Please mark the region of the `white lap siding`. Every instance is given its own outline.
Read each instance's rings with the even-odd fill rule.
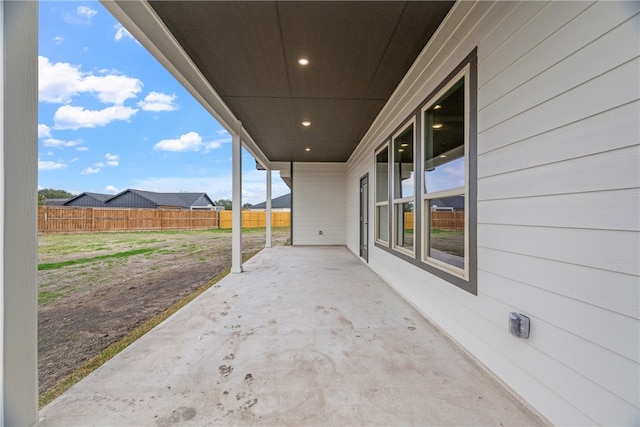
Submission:
[[[345,163],[294,163],[293,168],[292,216],[293,240],[293,245],[345,245],[345,207],[346,193],[345,189],[346,167]]]
[[[640,423],[639,406],[640,298],[640,146],[639,56],[640,23],[639,2],[497,2],[458,2],[380,114],[347,164],[347,246],[357,255],[359,248],[359,178],[374,173],[374,149],[391,134],[476,46],[478,55],[478,161],[478,296],[474,296],[370,244],[368,265],[552,423],[564,425],[627,425]],[[507,331],[508,314],[515,310],[531,317],[531,337],[527,340],[514,338]],[[373,242],[373,220],[369,221],[369,242]],[[373,197],[368,210],[373,215]]]

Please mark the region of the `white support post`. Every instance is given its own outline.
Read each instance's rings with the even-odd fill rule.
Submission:
[[[0,106],[0,358],[2,368],[0,375],[0,425],[13,426],[32,426],[38,421],[37,336],[37,117],[38,100],[37,51],[38,3],[30,1],[0,1],[0,46],[2,50],[0,57],[0,96],[2,100]]]
[[[271,170],[266,168],[266,237],[265,248],[271,248],[272,246],[272,201],[271,203],[272,195]]]
[[[232,262],[231,273],[242,273],[242,147],[241,136],[242,124],[238,120],[235,134],[232,137]]]

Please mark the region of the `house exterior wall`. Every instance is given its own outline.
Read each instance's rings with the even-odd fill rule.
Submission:
[[[205,195],[203,195],[197,200],[192,204],[192,206],[205,207],[210,206],[214,206],[214,203]]]
[[[478,295],[472,295],[369,243],[369,266],[394,288],[552,423],[563,425],[638,425],[640,404],[639,212],[639,55],[640,2],[556,2],[458,2],[392,96],[348,162],[346,176],[346,244],[355,254],[359,254],[359,180],[365,173],[375,177],[374,150],[392,134],[463,59],[477,46],[478,62],[477,124],[478,128],[478,214],[477,227]],[[519,339],[508,334],[508,315],[512,310],[531,317],[531,338]],[[374,185],[369,186],[369,242],[374,242]]]
[[[293,212],[292,219],[293,237],[292,241],[294,245],[345,245],[345,172],[346,168],[344,163],[294,163],[293,170],[292,208]]]

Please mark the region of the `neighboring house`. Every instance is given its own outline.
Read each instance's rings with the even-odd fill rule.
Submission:
[[[489,1],[423,2],[234,2],[104,1],[105,7],[202,103],[232,136],[234,204],[240,206],[243,145],[270,173],[278,170],[292,186],[292,245],[344,245],[471,356],[552,423],[559,425],[638,425],[640,421],[640,133],[640,1],[577,2]],[[3,259],[3,401],[7,425],[23,425],[37,422],[37,264],[35,194],[37,175],[37,5],[32,2],[2,2],[7,24],[3,28],[3,116]],[[430,225],[431,204],[452,196],[466,199],[462,265],[441,258]],[[513,311],[531,319],[529,339],[511,336],[508,326]],[[240,220],[233,223],[232,273],[241,273]],[[414,227],[403,227],[405,206],[415,205]],[[297,64],[299,52],[309,52],[309,66]],[[473,410],[473,402],[460,402],[464,410]]]
[[[215,203],[210,199],[206,193],[160,193],[131,189],[127,189],[107,199],[105,203],[106,207],[139,208],[166,209],[180,209],[184,210],[197,209],[216,210]]]
[[[114,196],[110,194],[95,193],[89,192],[83,192],[77,196],[67,201],[63,206],[76,207],[105,207],[105,201]]]
[[[287,212],[291,210],[291,192],[282,196],[277,197],[272,199],[272,205],[271,207],[273,211],[287,211]],[[258,211],[266,210],[266,201],[251,206],[248,210],[260,210]]]
[[[431,211],[464,211],[465,207],[465,202],[464,197],[451,197],[449,198],[437,198],[431,200]]]

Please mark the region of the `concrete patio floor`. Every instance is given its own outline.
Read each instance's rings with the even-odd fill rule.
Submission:
[[[230,275],[40,411],[41,426],[98,426],[243,425],[478,425],[545,425],[544,421],[528,409],[453,344],[345,247],[277,247],[264,250],[244,265],[245,273]]]

